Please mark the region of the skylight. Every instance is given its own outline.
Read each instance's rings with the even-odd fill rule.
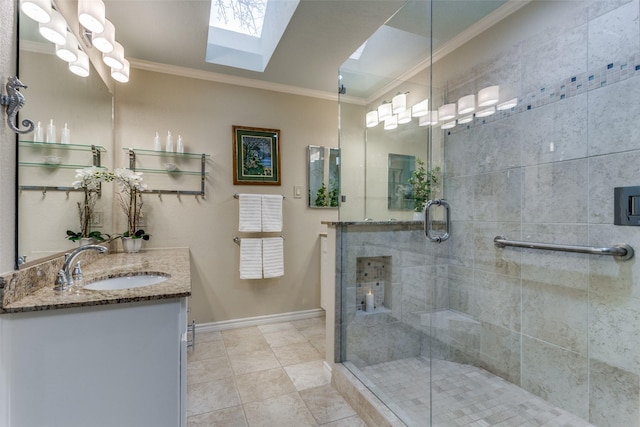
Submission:
[[[212,0],[210,16],[209,26],[260,38],[262,33],[264,18],[268,0]]]
[[[207,62],[260,72],[264,71],[299,3],[299,0],[211,0],[211,5],[206,56]]]

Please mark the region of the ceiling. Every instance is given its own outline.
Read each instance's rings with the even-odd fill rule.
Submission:
[[[526,0],[301,0],[264,72],[252,71],[205,62],[211,0],[105,0],[107,18],[115,24],[116,38],[125,48],[125,55],[134,68],[155,70],[290,92],[335,98],[338,91],[338,71],[346,77],[347,97],[366,101],[396,79],[427,66],[430,52],[445,51],[448,45],[460,45],[506,16]],[[367,45],[361,58],[356,61],[348,57],[367,40]],[[61,5],[70,6],[74,0],[55,0]],[[430,14],[435,17],[430,27]]]

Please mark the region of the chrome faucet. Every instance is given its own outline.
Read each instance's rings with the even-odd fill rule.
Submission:
[[[54,290],[63,291],[68,289],[73,284],[73,280],[71,272],[71,267],[80,253],[87,250],[95,250],[101,253],[106,253],[108,248],[98,245],[85,245],[77,248],[66,256],[63,268],[58,273],[58,275]]]

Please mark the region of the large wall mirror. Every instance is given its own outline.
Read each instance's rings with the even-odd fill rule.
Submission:
[[[318,146],[308,146],[308,206],[315,208],[339,208],[340,186],[340,150],[337,148],[333,148]]]
[[[80,227],[78,204],[85,195],[80,191],[68,191],[75,179],[76,170],[88,167],[98,162],[103,166],[112,167],[114,139],[113,120],[113,97],[107,86],[93,66],[88,77],[81,77],[69,72],[68,63],[55,56],[55,46],[39,35],[38,24],[21,14],[19,18],[19,42],[18,67],[19,77],[29,88],[24,92],[27,102],[21,112],[21,116],[40,123],[43,131],[41,136],[34,133],[19,136],[18,149],[18,222],[17,265],[21,264],[25,259],[27,263],[76,247],[79,243],[67,240],[66,230],[78,231]],[[96,204],[92,229],[106,233],[112,233],[112,184],[103,185],[101,195]],[[56,128],[55,142],[46,142],[46,128],[52,121]],[[62,134],[65,124],[69,132],[69,140],[62,141]]]

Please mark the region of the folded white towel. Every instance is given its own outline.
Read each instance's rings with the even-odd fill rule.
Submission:
[[[239,194],[239,231],[244,232],[260,232],[262,229],[262,199],[260,195],[250,194]]]
[[[242,238],[240,241],[240,279],[262,279],[262,239],[256,238]]]
[[[263,278],[270,278],[284,276],[283,237],[275,237],[273,238],[264,238],[262,242],[263,273]]]
[[[282,207],[283,195],[262,195],[262,202],[261,206],[262,210],[262,232],[282,232]]]

